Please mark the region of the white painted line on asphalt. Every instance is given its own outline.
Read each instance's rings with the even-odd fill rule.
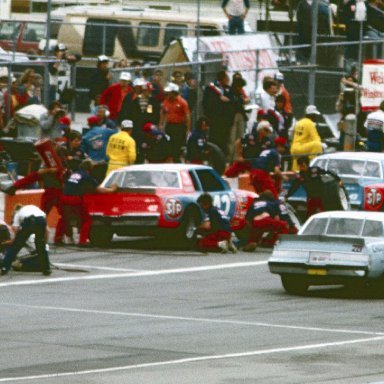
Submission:
[[[53,266],[57,266],[65,268],[85,268],[97,270],[101,270],[119,272],[144,272],[144,270],[130,269],[122,268],[104,267],[88,265],[78,264],[58,263],[54,262]]]
[[[0,303],[0,305],[25,308],[31,309],[57,311],[91,314],[106,315],[120,316],[144,318],[174,320],[179,321],[213,323],[218,324],[241,325],[257,326],[271,328],[292,329],[304,331],[316,331],[320,332],[368,335],[384,336],[384,332],[367,331],[346,329],[328,328],[297,326],[259,322],[235,320],[227,320],[211,318],[201,318],[177,316],[163,315],[154,314],[136,313],[116,311],[108,311],[65,307],[43,306],[37,306],[25,304],[5,303]]]
[[[202,272],[228,269],[250,267],[268,264],[266,260],[264,261],[230,263],[224,264],[203,266],[197,267],[184,268],[147,271],[109,274],[63,277],[59,278],[43,278],[35,280],[27,280],[9,281],[9,276],[7,282],[0,283],[0,287],[17,286],[34,285],[64,282],[87,280],[113,279],[116,278],[139,277],[144,277],[165,275],[187,273]]]
[[[208,361],[227,359],[231,359],[274,354],[278,353],[282,353],[302,351],[314,349],[320,349],[334,347],[339,347],[362,343],[366,343],[384,340],[384,336],[378,337],[359,339],[348,340],[333,342],[316,344],[302,345],[289,347],[268,349],[217,355],[198,356],[190,358],[172,360],[156,362],[122,366],[96,369],[57,373],[25,376],[0,378],[0,382],[11,382],[33,380],[39,380],[52,378],[87,375],[130,370],[182,364],[203,362]]]

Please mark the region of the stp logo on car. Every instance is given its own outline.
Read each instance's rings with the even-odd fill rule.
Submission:
[[[365,201],[366,203],[366,207],[369,209],[377,210],[381,206],[383,198],[381,192],[379,191],[375,188],[368,188],[365,193],[366,193],[366,197]]]
[[[175,219],[181,216],[183,209],[182,205],[180,201],[174,198],[170,198],[166,200],[165,205],[165,211],[166,215],[173,219]]]

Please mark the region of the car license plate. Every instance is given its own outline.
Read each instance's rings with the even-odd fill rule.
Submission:
[[[317,252],[311,252],[309,258],[309,262],[310,264],[321,265],[325,265],[326,263],[330,261],[330,255],[329,253]]]
[[[324,276],[327,275],[327,270],[323,269],[308,269],[307,272],[307,274],[312,275]]]

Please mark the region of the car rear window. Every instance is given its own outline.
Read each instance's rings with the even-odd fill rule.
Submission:
[[[107,187],[115,183],[121,188],[157,188],[155,187],[164,188],[180,188],[180,182],[179,177],[177,172],[165,171],[131,171],[127,172],[117,172],[113,173],[107,181],[106,184]]]
[[[324,234],[328,219],[326,218],[322,218],[320,219],[312,219],[305,228],[302,234],[305,235],[319,235]]]

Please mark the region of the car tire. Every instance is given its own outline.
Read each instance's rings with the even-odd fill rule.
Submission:
[[[293,275],[282,275],[281,278],[282,284],[286,292],[290,294],[301,295],[305,294],[307,292],[309,285],[302,277]]]
[[[190,247],[195,244],[196,240],[196,229],[201,221],[201,215],[197,208],[188,208],[185,212],[181,220],[180,226],[177,231],[177,235],[175,239],[180,244],[185,245]]]
[[[108,247],[111,243],[113,237],[113,233],[107,228],[105,226],[101,226],[93,225],[90,230],[89,237],[90,243],[95,246],[104,248]]]

